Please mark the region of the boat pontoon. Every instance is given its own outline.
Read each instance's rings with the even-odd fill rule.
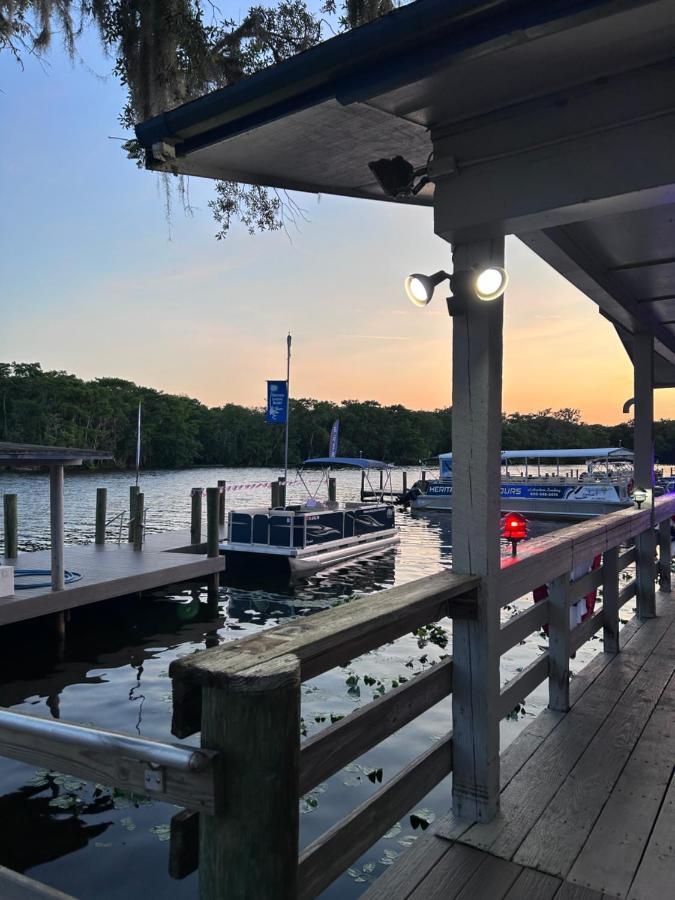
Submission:
[[[517,512],[533,517],[582,519],[632,506],[633,470],[633,453],[626,448],[611,448],[524,450],[501,451],[502,469],[501,494],[503,512]],[[413,509],[451,510],[453,505],[452,452],[439,455],[440,474],[438,479],[416,483],[411,504]],[[516,466],[517,472],[509,471]]]
[[[339,467],[350,467],[364,470],[367,481],[370,471],[384,471],[386,478],[391,479],[391,466],[380,461],[347,457],[324,457],[305,460],[298,474],[309,495],[303,503],[273,508],[260,507],[229,511],[227,538],[219,547],[226,557],[226,573],[238,575],[270,574],[306,576],[327,567],[337,565],[355,557],[376,553],[391,547],[398,541],[393,504],[380,502],[353,502],[341,503],[329,499],[319,500],[317,495],[323,485],[328,483],[329,470]],[[323,473],[319,485],[311,491],[305,480],[305,470],[318,467]]]

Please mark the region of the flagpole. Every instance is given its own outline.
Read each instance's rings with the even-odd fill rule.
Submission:
[[[141,415],[142,401],[139,400],[137,422],[137,437],[136,460],[136,487],[138,487],[139,481],[140,456],[141,452]]]
[[[289,430],[290,396],[290,372],[291,350],[292,337],[289,331],[287,338],[287,377],[286,382],[287,386],[286,395],[285,440],[284,465],[284,502],[287,503],[288,466]]]

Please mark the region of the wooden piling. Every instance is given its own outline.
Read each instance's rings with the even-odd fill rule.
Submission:
[[[18,554],[18,527],[17,498],[17,494],[4,494],[3,500],[4,512],[4,554],[6,558],[16,558]]]
[[[407,472],[403,470],[402,475],[402,493],[405,495],[407,492]]]
[[[337,497],[336,482],[336,477],[329,477],[328,482],[328,497],[329,501],[336,502]]]
[[[381,492],[383,489],[384,482],[383,481],[383,471],[384,470],[380,469],[379,474],[379,488]]]
[[[218,480],[219,501],[218,504],[218,521],[220,526],[224,526],[225,522],[225,504],[226,484],[226,480]]]
[[[365,485],[365,472],[362,468],[361,473],[361,480],[360,497],[362,503],[364,501]]]
[[[286,485],[285,481],[283,477],[279,477],[278,481],[279,489],[279,506],[285,507],[287,500],[287,496]]]
[[[208,686],[202,686],[201,747],[222,751],[217,764],[220,810],[214,815],[200,814],[199,862],[200,896],[206,900],[296,900],[298,867],[300,723],[300,665],[297,657],[286,655],[238,673],[230,678],[225,672],[209,671]]]
[[[276,508],[281,505],[280,501],[279,490],[280,484],[274,480],[271,484],[271,507]]]
[[[142,550],[144,535],[144,494],[140,492],[135,495],[135,510],[136,522],[134,530],[134,536],[133,547],[134,551],[138,551]]]
[[[219,487],[210,487],[206,489],[207,509],[207,555],[212,558],[219,557],[219,517],[221,492]],[[209,576],[207,584],[209,603],[217,602],[219,583],[219,573],[216,572]]]
[[[201,544],[202,524],[202,498],[203,490],[200,486],[191,490],[191,524],[190,528],[191,544],[196,545]]]
[[[51,465],[49,469],[50,487],[50,521],[51,543],[51,586],[53,591],[62,591],[64,586],[64,465]]]
[[[136,513],[135,504],[136,496],[140,493],[140,488],[136,485],[131,485],[129,491],[129,511],[128,534],[128,543],[134,543],[134,532],[136,520]]]
[[[97,488],[96,497],[95,539],[95,543],[99,545],[105,544],[106,537],[107,494],[107,488]]]

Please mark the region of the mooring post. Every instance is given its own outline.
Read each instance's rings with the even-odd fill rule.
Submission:
[[[203,490],[200,486],[192,489],[191,494],[191,526],[190,530],[191,544],[196,545],[201,544],[202,524],[202,500]]]
[[[211,558],[217,558],[219,555],[219,507],[220,489],[217,487],[210,487],[206,489],[207,501],[207,555]],[[208,577],[208,597],[211,602],[217,599],[219,584],[219,573],[215,572]]]
[[[279,483],[276,481],[271,481],[271,508],[277,508],[281,505],[279,495]]]
[[[402,475],[402,494],[406,495],[407,491],[407,472],[403,470]]]
[[[140,492],[136,494],[135,501],[135,515],[137,520],[134,531],[134,536],[133,547],[134,551],[138,551],[142,550],[144,538],[144,494]]]
[[[362,503],[366,497],[364,497],[365,491],[365,470],[361,469],[361,482],[360,497]]]
[[[51,541],[51,571],[52,591],[63,591],[64,585],[64,465],[51,465],[49,469],[50,481],[50,519]]]
[[[384,470],[380,469],[379,474],[379,488],[381,492],[383,489],[383,471]]]
[[[218,480],[219,499],[218,512],[218,521],[220,526],[224,526],[225,522],[225,504],[226,484],[226,480]]]
[[[106,539],[107,488],[97,488],[96,497],[95,539],[95,542],[98,546],[104,544]]]
[[[329,477],[328,482],[328,497],[329,501],[336,502],[337,495],[336,484],[336,477]]]
[[[285,507],[287,500],[287,488],[284,477],[279,477],[278,481],[279,489],[279,506]]]
[[[15,559],[18,554],[18,527],[17,498],[17,494],[4,494],[3,500],[4,514],[4,554],[6,558]]]
[[[218,763],[221,810],[215,815],[200,814],[199,867],[201,900],[297,900],[299,811],[300,697],[300,664],[295,656],[287,655],[233,674],[208,670],[208,686],[202,686],[201,746],[221,753]]]
[[[672,551],[671,520],[668,518],[659,524],[659,561],[658,565],[659,577],[659,590],[666,593],[671,593],[671,559]]]
[[[140,492],[140,488],[136,485],[131,485],[129,491],[129,511],[128,534],[128,542],[133,544],[134,540],[136,519],[136,510],[135,505],[137,496]]]

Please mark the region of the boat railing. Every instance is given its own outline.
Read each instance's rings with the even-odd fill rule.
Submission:
[[[654,582],[657,572],[662,590],[670,590],[670,517],[675,514],[675,496],[668,495],[645,508],[623,510],[525,542],[518,557],[502,560],[495,593],[488,596],[478,576],[442,573],[372,595],[173,662],[173,733],[183,739],[201,730],[201,747],[220,752],[218,814],[187,814],[172,846],[173,869],[188,873],[199,864],[202,897],[240,896],[275,897],[280,895],[308,900],[321,892],[452,770],[456,783],[477,784],[479,762],[487,754],[499,766],[498,723],[543,682],[548,682],[549,706],[556,711],[569,709],[570,657],[601,628],[604,651],[610,655],[620,650],[619,612],[635,596],[640,616],[653,615]],[[301,683],[443,617],[466,619],[500,615],[501,609],[546,583],[549,596],[508,619],[480,655],[498,662],[458,670],[450,657],[301,742]],[[449,695],[453,693],[454,739],[450,730],[419,757],[387,780],[374,794],[299,852],[298,800],[335,773]],[[517,677],[500,687],[498,658],[548,623],[549,645]],[[570,628],[570,604],[601,587],[603,603],[577,627]],[[583,566],[588,572],[573,582],[570,575]],[[625,569],[635,565],[635,576],[625,581]],[[601,565],[592,571],[591,562],[600,555]]]

